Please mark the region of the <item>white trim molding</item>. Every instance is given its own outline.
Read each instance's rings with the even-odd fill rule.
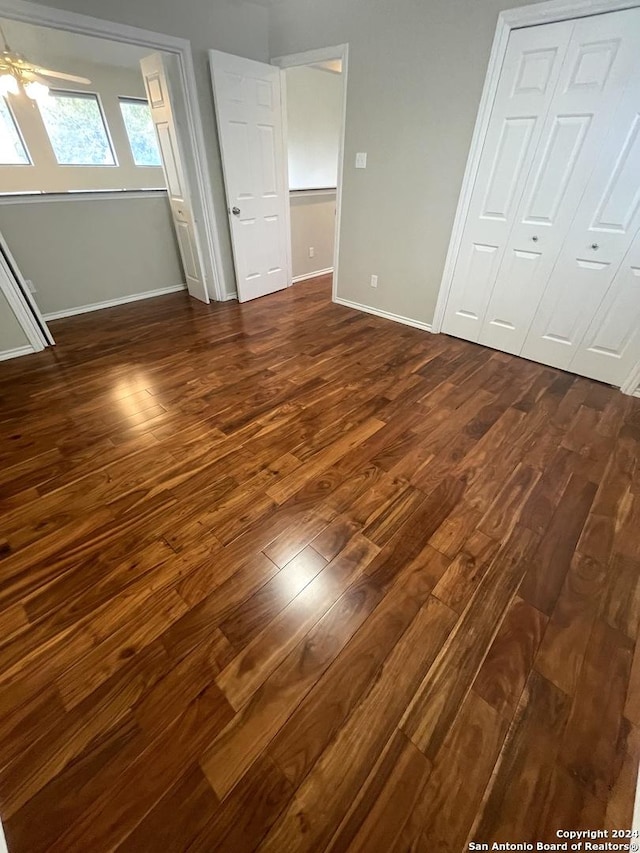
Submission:
[[[337,195],[337,188],[310,188],[308,189],[290,189],[289,192],[291,199],[320,196],[329,195]]]
[[[305,274],[297,276],[292,278],[292,283],[296,283],[320,277],[328,275],[333,273],[333,268],[328,268],[326,269],[320,270]]]
[[[448,249],[437,303],[432,324],[434,332],[441,332],[448,299],[452,285],[455,267],[460,249],[463,232],[479,167],[483,147],[497,90],[511,30],[632,8],[640,6],[640,0],[547,0],[542,2],[514,9],[505,10],[499,15],[483,90],[481,98]]]
[[[175,55],[179,74],[179,95],[185,106],[186,126],[181,134],[184,149],[192,162],[196,185],[190,188],[196,210],[196,228],[207,274],[207,284],[212,284],[213,294],[217,300],[222,300],[226,289],[220,262],[220,243],[218,223],[214,208],[212,186],[207,160],[207,151],[201,117],[191,45],[189,40],[78,13],[41,5],[23,0],[0,0],[0,16],[28,23],[144,47],[152,51],[163,51]]]
[[[55,320],[87,313],[156,297],[183,291],[187,289],[185,284],[178,284],[180,285],[171,286],[124,296],[91,304],[83,305],[44,314],[43,316],[46,321]]]
[[[335,232],[332,295],[333,302],[337,302],[339,271],[340,237],[341,229],[342,199],[347,106],[349,50],[349,44],[344,44],[323,48],[272,58],[270,63],[284,69],[292,67],[313,65],[322,62],[339,59],[342,63],[343,100],[342,105],[341,128],[339,144],[336,198]],[[286,120],[286,79],[282,87],[284,101],[283,110],[285,138],[287,133]],[[290,221],[288,226],[289,234],[289,259],[291,256],[291,229]],[[285,176],[288,186],[288,168]],[[294,278],[291,283],[296,283]],[[287,149],[285,144],[285,153]]]
[[[0,292],[4,294],[8,304],[31,347],[33,351],[42,351],[49,344],[44,329],[40,327],[37,317],[37,310],[32,310],[30,306],[34,301],[28,292],[24,292],[18,278],[20,274],[0,233]]]
[[[0,361],[8,360],[30,354],[36,352],[35,348],[29,345],[24,346],[2,351],[0,351]],[[0,843],[0,853],[2,853],[2,847]]]
[[[0,206],[7,206],[25,204],[35,204],[86,201],[123,200],[157,198],[167,197],[167,189],[149,189],[145,190],[121,190],[79,191],[60,193],[19,193],[7,195],[0,195]]]
[[[425,331],[432,332],[432,328],[431,324],[426,323],[379,309],[374,308],[370,306],[344,299],[336,296],[333,301],[337,304],[382,318]]]

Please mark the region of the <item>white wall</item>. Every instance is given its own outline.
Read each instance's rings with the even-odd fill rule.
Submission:
[[[0,229],[24,277],[33,281],[37,289],[35,300],[45,315],[178,285],[184,282],[166,193],[160,193],[152,197],[126,197],[113,194],[96,199],[70,198],[0,203]]]
[[[306,66],[286,68],[287,131],[288,137],[289,183],[291,190],[336,187],[340,134],[342,119],[342,75]]]
[[[190,40],[195,67],[199,101],[214,193],[214,204],[221,231],[222,253],[221,262],[227,293],[235,291],[235,278],[228,227],[228,223],[208,64],[208,50],[212,48],[268,62],[268,9],[240,0],[182,0],[174,2],[158,2],[154,0],[93,0],[41,0],[42,5],[69,10]]]
[[[290,194],[292,241],[292,257],[293,277],[309,276],[318,271],[325,271],[333,268],[336,200],[335,192],[312,193]],[[309,257],[309,247],[314,248],[314,258]]]
[[[134,163],[119,106],[118,96],[145,98],[144,86],[139,72],[86,63],[74,63],[74,68],[93,82],[82,90],[98,94],[111,137],[118,166],[58,166],[37,107],[24,96],[10,98],[11,108],[22,132],[33,165],[0,166],[0,193],[85,191],[90,190],[161,188],[166,185],[161,167],[137,167]]]
[[[499,10],[525,4],[520,0],[398,0],[387,2],[359,0],[283,0],[272,7],[270,18],[270,54],[276,56],[348,42],[350,47],[348,77],[345,167],[343,196],[339,295],[347,299],[428,323],[432,320],[459,192]],[[354,170],[356,152],[368,152],[368,169]],[[370,274],[379,275],[379,288],[370,288]]]

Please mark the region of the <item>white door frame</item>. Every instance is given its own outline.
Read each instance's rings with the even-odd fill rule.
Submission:
[[[451,289],[457,260],[461,246],[463,231],[467,217],[480,163],[481,156],[511,31],[515,29],[623,10],[640,6],[640,0],[545,0],[547,1],[504,11],[499,15],[485,80],[460,193],[432,326],[433,333],[441,332],[447,304]],[[633,393],[628,387],[631,381],[627,380],[620,389],[627,393]]]
[[[0,251],[0,291],[5,297],[29,343],[27,346],[12,350],[0,351],[0,360],[11,358],[44,350],[50,343],[45,332],[48,328],[43,320],[41,328],[34,314],[30,309],[28,298],[16,279],[16,275],[20,275],[17,268],[13,269],[14,260],[8,250],[6,260],[4,253]],[[7,250],[5,241],[0,234],[0,244],[3,250]]]
[[[339,252],[344,163],[348,77],[348,64],[349,44],[311,50],[279,57],[271,59],[271,64],[276,65],[282,69],[293,67],[313,65],[317,63],[338,59],[342,61],[342,73],[343,95],[341,127],[339,144],[336,203],[332,299],[336,302],[338,286]],[[288,196],[287,213],[288,248],[289,269],[291,275],[291,261],[292,255],[291,240],[290,208],[288,162],[285,156],[285,184]],[[283,101],[282,106],[285,155],[288,149],[287,138],[286,80],[283,79],[281,88]]]
[[[199,241],[208,282],[215,291],[210,295],[220,302],[225,299],[224,277],[220,265],[220,250],[219,229],[214,210],[212,188],[206,156],[206,147],[202,125],[190,42],[185,39],[64,10],[44,6],[24,0],[0,0],[0,16],[23,22],[139,46],[150,50],[170,53],[176,56],[179,73],[179,90],[176,95],[184,100],[187,126],[181,134],[183,149],[192,159],[196,183],[191,189],[196,212]]]
[[[35,301],[2,233],[0,231],[0,262],[10,280],[3,281],[3,291],[25,333],[32,343],[36,343],[35,350],[39,351],[51,345],[55,345],[55,340],[39,307]],[[35,330],[35,336],[32,341],[31,329]]]

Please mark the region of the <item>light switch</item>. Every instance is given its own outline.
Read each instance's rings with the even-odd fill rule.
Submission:
[[[366,169],[367,165],[367,152],[361,152],[356,154],[356,168],[362,169]]]

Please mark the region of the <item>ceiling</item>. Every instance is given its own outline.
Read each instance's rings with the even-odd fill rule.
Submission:
[[[268,8],[276,5],[283,0],[247,0],[250,2],[256,5]],[[248,1],[246,0],[234,0],[232,1],[238,4],[246,2]]]

